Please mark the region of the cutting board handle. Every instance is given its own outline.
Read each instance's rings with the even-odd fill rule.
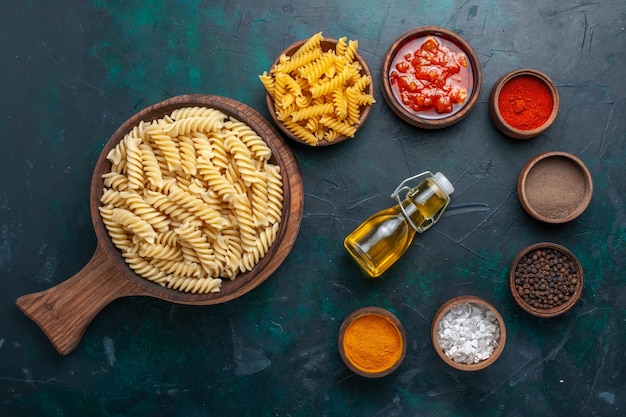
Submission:
[[[42,329],[60,354],[66,355],[73,351],[79,343],[88,326],[96,315],[107,305],[116,299],[124,296],[139,295],[143,292],[118,270],[114,264],[108,260],[102,247],[99,243],[94,254],[85,267],[71,278],[47,290],[21,296],[16,301],[16,306]]]

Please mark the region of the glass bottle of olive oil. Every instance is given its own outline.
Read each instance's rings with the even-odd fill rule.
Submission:
[[[399,185],[391,196],[398,201],[398,205],[379,212],[371,216],[346,237],[344,241],[345,248],[369,277],[378,277],[403,255],[410,245],[416,232],[421,233],[431,227],[438,220],[450,201],[450,196],[454,191],[454,187],[442,173],[438,172],[434,176],[431,172],[427,171],[407,179]],[[422,180],[415,186],[409,188],[408,184],[418,180]],[[399,197],[399,192],[407,191],[404,198]]]

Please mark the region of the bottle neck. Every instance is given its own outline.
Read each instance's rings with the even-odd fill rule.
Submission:
[[[399,208],[409,224],[418,232],[421,233],[431,227],[439,218],[447,206],[450,200],[449,196],[439,187],[437,183],[430,178],[427,178],[415,187],[408,191],[407,195],[399,204]]]

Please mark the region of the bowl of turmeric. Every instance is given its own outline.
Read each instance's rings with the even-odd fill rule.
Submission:
[[[406,351],[406,333],[401,323],[395,315],[389,311],[378,307],[370,306],[358,309],[349,315],[343,322],[340,328],[338,342],[339,354],[346,366],[357,375],[369,378],[378,378],[388,375],[397,369],[403,361]]]
[[[558,113],[560,100],[557,88],[551,78],[542,72],[531,68],[522,68],[510,72],[502,76],[494,85],[490,93],[489,102],[489,110],[492,121],[501,132],[510,137],[517,139],[531,139],[545,132],[554,122]]]

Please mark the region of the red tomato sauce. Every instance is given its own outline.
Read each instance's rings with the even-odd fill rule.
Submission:
[[[472,71],[466,55],[456,44],[440,37],[430,35],[412,40],[400,48],[393,59],[389,76],[394,95],[407,109],[417,113],[424,117],[438,118],[443,115],[447,116],[459,110],[471,93],[473,81]]]

